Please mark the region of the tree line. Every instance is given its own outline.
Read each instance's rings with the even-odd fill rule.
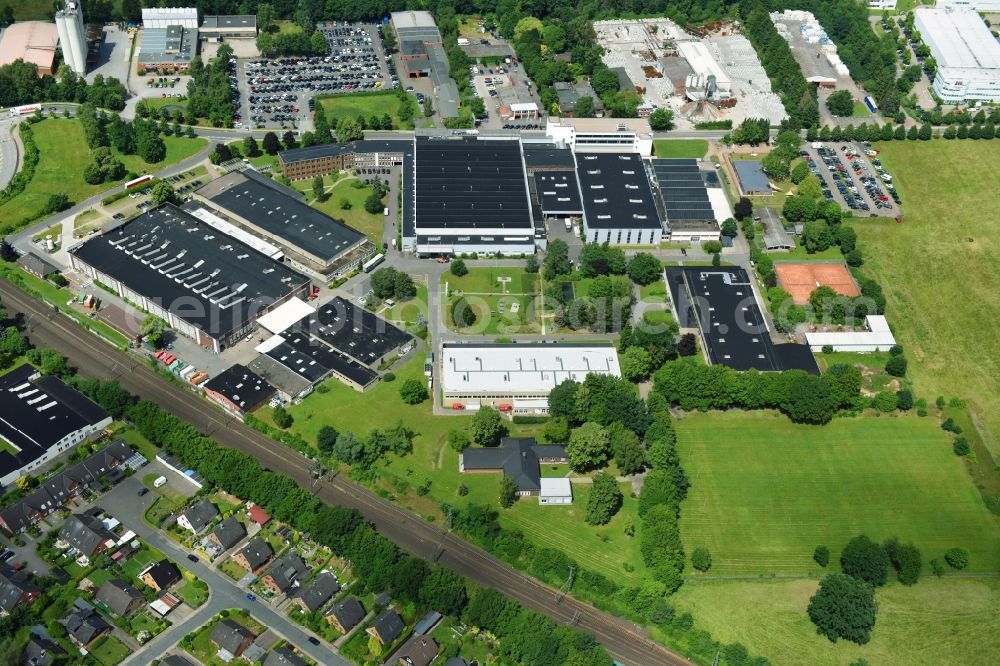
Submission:
[[[116,78],[96,74],[92,84],[87,84],[86,80],[66,67],[58,78],[51,75],[38,76],[34,65],[19,59],[14,62],[0,66],[0,106],[6,107],[32,103],[53,102],[88,103],[103,108],[119,111],[125,108],[125,102],[129,95],[123,83]]]

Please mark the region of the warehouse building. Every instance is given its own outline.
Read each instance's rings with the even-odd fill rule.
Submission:
[[[103,284],[124,299],[161,318],[180,333],[196,340],[199,345],[219,353],[257,328],[257,318],[294,296],[310,297],[312,287],[309,279],[236,239],[221,233],[189,213],[165,203],[72,249],[69,253],[73,268]]]
[[[22,475],[37,473],[38,468],[62,453],[99,434],[112,423],[112,419],[101,407],[65,384],[56,376],[43,376],[31,365],[25,364],[0,377],[0,443],[4,444],[0,453],[0,485],[6,489]]]
[[[198,32],[197,28],[188,28],[178,25],[171,25],[163,28],[148,28],[143,30],[137,61],[139,70],[152,70],[177,72],[187,70],[197,53]]]
[[[937,73],[933,82],[933,91],[947,104],[960,104],[967,101],[1000,102],[1000,45],[977,13],[968,9],[949,9],[918,7],[915,11],[915,27],[937,63]]]
[[[1000,0],[937,0],[935,6],[940,9],[949,8],[967,9],[978,12],[987,13],[995,13],[1000,12]]]
[[[685,85],[685,93],[688,98],[695,101],[703,99],[724,99],[730,97],[732,92],[732,84],[730,76],[717,61],[704,41],[685,41],[677,43],[677,51],[688,63],[693,72],[687,79]]]
[[[4,29],[0,41],[0,66],[11,64],[20,59],[27,63],[34,65],[38,76],[54,74],[54,65],[57,45],[59,38],[56,24],[39,21],[16,22]]]
[[[142,9],[142,22],[144,30],[152,28],[166,28],[170,26],[179,26],[189,29],[198,29],[198,10],[194,7],[183,8],[177,7],[151,7]]]
[[[203,17],[199,29],[199,36],[202,40],[213,41],[221,41],[225,39],[248,38],[253,39],[257,36],[256,15],[227,15],[221,16],[213,15]]]
[[[831,347],[836,352],[850,352],[861,353],[881,351],[888,351],[897,343],[885,317],[880,315],[870,315],[865,317],[863,329],[858,331],[827,331],[805,332],[806,341],[813,352],[821,352],[824,347]]]
[[[212,181],[195,192],[195,198],[213,207],[213,213],[281,247],[285,263],[319,280],[330,280],[349,273],[375,253],[376,249],[364,234],[306,204],[301,194],[251,170],[235,171]]]
[[[410,241],[417,255],[454,255],[468,253],[513,255],[532,254],[535,250],[535,225],[528,192],[527,177],[519,139],[507,137],[492,139],[461,136],[450,138],[432,138],[418,137],[416,141],[414,202],[415,214],[414,239],[405,238],[407,229],[404,223],[404,249]]]
[[[676,243],[696,243],[721,239],[721,222],[733,216],[715,170],[694,159],[652,159],[651,166],[654,186],[670,236],[670,241]]]
[[[206,396],[222,406],[226,410],[240,418],[244,417],[246,413],[254,411],[269,401],[276,393],[275,388],[262,378],[241,364],[235,364],[213,377],[201,387],[205,392]]]
[[[584,210],[584,227],[587,243],[609,243],[613,245],[659,245],[663,236],[663,228],[643,161],[639,155],[634,153],[592,153],[576,155],[577,170]]]
[[[616,350],[613,345],[579,344],[566,343],[554,344],[482,344],[444,343],[440,352],[442,386],[444,405],[458,409],[477,410],[484,405],[515,414],[548,414],[548,393],[562,381],[569,379],[582,382],[588,374],[600,374],[621,377],[621,372]]]

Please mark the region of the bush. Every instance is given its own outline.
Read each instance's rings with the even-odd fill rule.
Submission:
[[[712,559],[710,553],[706,547],[698,547],[694,549],[691,558],[692,566],[696,569],[703,572],[709,570],[712,564]]]
[[[961,456],[965,456],[969,454],[971,449],[969,444],[965,437],[958,437],[955,441],[953,445],[953,450],[956,455]]]
[[[418,379],[411,378],[404,381],[400,387],[399,393],[404,402],[411,405],[419,404],[428,398],[428,392],[423,382]]]
[[[959,570],[966,568],[969,562],[969,554],[967,550],[958,546],[947,551],[944,556],[947,563],[952,567]]]
[[[387,382],[391,382],[395,380],[396,379],[396,375],[392,372],[388,372],[383,375],[382,380],[382,381]]]
[[[454,259],[450,265],[450,272],[457,277],[461,277],[465,275],[469,272],[467,267],[465,263],[462,259]]]
[[[823,579],[816,594],[811,598],[808,607],[808,615],[817,628],[817,633],[825,636],[832,642],[836,642],[840,637],[859,644],[867,643],[876,618],[876,607],[873,587],[866,582],[841,574],[832,574]]]
[[[907,369],[907,362],[905,356],[891,356],[885,366],[885,371],[890,375],[896,377],[901,377],[905,376]]]
[[[823,545],[818,545],[814,551],[813,558],[821,567],[825,567],[829,564],[830,553],[829,548]]]
[[[289,428],[293,422],[293,418],[282,405],[277,405],[272,410],[272,419],[277,427],[283,429]]]

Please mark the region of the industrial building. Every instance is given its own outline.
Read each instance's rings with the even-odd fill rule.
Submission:
[[[144,31],[151,28],[166,28],[170,26],[179,26],[189,29],[197,29],[199,24],[197,11],[195,7],[182,8],[178,7],[151,7],[142,9],[142,22]]]
[[[682,41],[677,44],[677,51],[687,62],[693,72],[685,81],[685,94],[690,100],[695,101],[706,99],[725,99],[731,96],[732,90],[732,83],[729,75],[715,59],[705,43],[701,41]]]
[[[652,154],[652,131],[647,120],[643,118],[622,119],[618,118],[562,118],[554,119],[550,116],[547,121],[546,135],[554,143],[567,145],[576,152],[633,152],[647,157]]]
[[[642,158],[634,153],[589,153],[576,155],[578,178],[584,210],[584,229],[587,243],[609,243],[613,245],[659,245],[663,236],[663,228]]]
[[[670,241],[676,243],[698,243],[721,238],[721,222],[733,215],[714,170],[703,172],[697,159],[652,159],[651,165],[654,187],[662,208],[664,221],[670,234]],[[705,180],[711,180],[714,187],[709,187]]]
[[[915,27],[937,63],[937,71],[933,83],[933,91],[947,104],[960,104],[967,101],[1000,102],[1000,45],[977,13],[968,9],[947,9],[919,7],[915,10]]]
[[[434,85],[438,112],[442,118],[457,117],[460,98],[455,81],[451,78],[449,61],[443,46],[442,38],[430,11],[410,11],[392,12],[391,21],[400,49],[403,74],[409,78],[430,77]]]
[[[147,28],[142,31],[141,42],[137,59],[137,67],[143,70],[168,70],[173,72],[184,71],[189,67],[197,53],[198,32],[197,28],[187,28],[180,25],[172,25],[162,28]]]
[[[402,164],[407,153],[412,157],[414,145],[412,140],[361,140],[342,144],[330,143],[297,148],[278,152],[279,163],[282,173],[291,180],[311,179],[318,175],[325,176],[344,170],[359,168],[379,168],[386,169]]]
[[[254,39],[257,34],[256,15],[210,15],[202,18],[199,28],[199,38],[208,41],[221,41],[225,39],[247,38]]]
[[[569,379],[582,382],[588,374],[600,374],[621,377],[621,372],[615,346],[609,345],[561,343],[557,344],[479,344],[443,343],[440,354],[442,391],[444,405],[469,410],[476,410],[485,405],[516,414],[548,414],[548,393],[562,381]]]
[[[949,9],[953,8],[966,9],[978,12],[989,13],[995,13],[1000,12],[1000,0],[936,0],[935,6],[939,9]]]
[[[467,253],[516,255],[534,253],[536,231],[528,192],[527,177],[519,139],[515,137],[493,139],[460,136],[451,138],[432,138],[418,137],[416,141],[414,202],[415,216],[414,238],[407,240],[404,224],[404,248],[410,243],[417,255],[453,255]]]
[[[211,207],[209,212],[279,246],[283,251],[285,263],[319,280],[330,280],[353,271],[359,264],[372,256],[376,249],[364,234],[306,204],[301,194],[251,170],[231,172],[210,182],[195,192],[195,199]]]
[[[274,397],[276,391],[273,386],[241,364],[235,364],[221,373],[214,376],[201,387],[207,396],[231,413],[242,419],[247,413],[257,409]]]
[[[882,11],[889,10],[895,10],[897,5],[897,0],[868,0],[868,8],[871,10],[878,10]]]
[[[189,213],[165,203],[71,249],[69,255],[74,269],[103,284],[122,298],[159,317],[180,333],[197,341],[199,345],[218,353],[256,329],[256,319],[293,296],[309,297],[312,289],[309,279],[236,238],[226,235]]]
[[[4,445],[0,451],[0,485],[6,488],[23,475],[37,473],[38,468],[62,453],[99,434],[112,423],[112,419],[102,408],[54,376],[43,376],[31,365],[25,364],[0,377],[0,440]]]
[[[806,341],[813,352],[821,352],[824,347],[831,347],[836,352],[853,352],[860,353],[880,351],[888,351],[897,343],[884,315],[868,315],[864,321],[864,329],[859,331],[829,331],[805,332]]]
[[[63,9],[58,10],[55,14],[55,21],[64,61],[76,74],[81,75],[85,74],[86,70],[88,52],[82,6],[78,0],[67,0]]]
[[[0,66],[11,64],[20,59],[27,63],[34,65],[38,76],[50,75],[55,73],[53,68],[59,35],[56,24],[39,21],[25,21],[15,23],[4,29],[0,41]]]

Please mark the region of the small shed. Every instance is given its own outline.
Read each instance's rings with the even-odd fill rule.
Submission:
[[[539,504],[555,504],[566,505],[572,503],[572,491],[570,479],[564,478],[541,478],[541,487],[539,495]]]
[[[43,279],[51,274],[59,272],[58,268],[48,261],[35,253],[29,251],[19,257],[16,262],[23,270],[35,276]]]

